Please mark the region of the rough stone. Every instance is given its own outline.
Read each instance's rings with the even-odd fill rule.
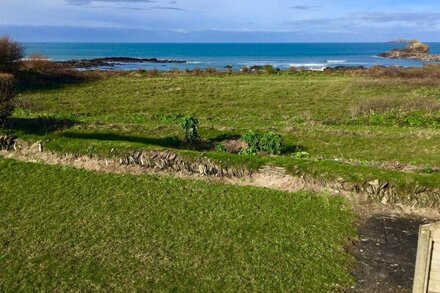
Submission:
[[[430,54],[430,50],[429,46],[418,41],[411,41],[406,48],[402,49],[394,49],[390,51],[383,53],[379,54],[379,57],[394,59],[410,59],[423,61],[430,62],[440,62],[440,55],[436,55]]]

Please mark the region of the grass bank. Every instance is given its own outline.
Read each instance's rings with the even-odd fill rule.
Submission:
[[[129,291],[147,289],[151,290],[204,291],[299,291],[304,292],[331,291],[347,288],[354,282],[348,271],[352,258],[343,250],[349,238],[354,236],[353,217],[342,198],[304,193],[290,194],[264,189],[223,185],[160,177],[101,174],[65,168],[0,159],[0,254],[0,291],[27,291],[104,290]]]
[[[325,180],[343,179],[357,183],[378,179],[391,182],[403,189],[410,191],[421,186],[437,189],[440,185],[440,130],[440,86],[436,83],[415,83],[411,80],[333,73],[298,72],[294,74],[282,73],[275,75],[224,75],[200,76],[184,75],[153,77],[140,73],[115,76],[80,84],[22,92],[17,99],[18,108],[11,120],[9,131],[26,140],[43,141],[46,149],[62,153],[75,153],[107,157],[120,155],[137,149],[170,149],[191,157],[206,156],[226,165],[242,165],[254,170],[266,163],[286,167],[291,173],[304,172]],[[243,156],[213,152],[190,151],[182,146],[183,133],[177,120],[183,115],[192,115],[200,120],[200,133],[203,138],[216,141],[241,135],[250,129],[279,132],[286,141],[287,146],[282,156]],[[311,154],[309,160],[299,160],[292,157],[297,149],[306,151]]]

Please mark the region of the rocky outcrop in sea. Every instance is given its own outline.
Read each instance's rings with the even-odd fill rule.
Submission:
[[[429,46],[418,41],[412,41],[403,49],[396,49],[377,55],[380,57],[394,59],[409,59],[422,61],[429,62],[440,62],[440,55],[436,55],[430,54],[430,50]]]
[[[142,58],[120,57],[105,57],[107,58],[85,59],[77,59],[65,61],[59,61],[56,63],[65,67],[72,68],[84,68],[107,67],[113,67],[113,66],[125,63],[163,63],[161,64],[172,63],[181,64],[186,63],[186,61],[180,60],[174,60],[151,58]]]

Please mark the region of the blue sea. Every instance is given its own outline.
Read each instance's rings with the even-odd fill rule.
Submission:
[[[184,69],[192,69],[196,67],[204,68],[211,67],[218,69],[224,69],[228,64],[237,70],[245,66],[269,64],[281,69],[286,69],[292,66],[303,67],[313,70],[322,70],[327,67],[344,66],[359,66],[370,67],[376,65],[414,67],[423,66],[424,62],[409,60],[391,60],[377,57],[378,54],[394,48],[403,48],[405,44],[381,43],[306,43],[242,44],[170,44],[112,43],[24,43],[26,54],[40,53],[50,59],[60,61],[72,59],[87,59],[107,57],[127,57],[183,60],[188,61],[184,64],[130,63],[119,64],[112,68],[102,68],[100,69],[128,70],[147,69],[169,70],[173,68]],[[440,43],[429,43],[432,53],[440,55]]]

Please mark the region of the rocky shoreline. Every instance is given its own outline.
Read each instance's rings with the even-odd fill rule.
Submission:
[[[430,54],[430,50],[429,46],[418,41],[410,41],[405,49],[394,49],[390,51],[379,54],[378,56],[383,58],[396,59],[406,59],[422,61],[427,62],[440,62],[440,55]]]
[[[106,67],[113,67],[125,63],[155,63],[168,64],[168,63],[183,64],[187,61],[179,60],[160,59],[154,58],[143,58],[121,57],[104,57],[106,58],[84,59],[76,59],[65,61],[60,61],[56,62],[56,63],[65,67],[72,68],[83,68]]]

